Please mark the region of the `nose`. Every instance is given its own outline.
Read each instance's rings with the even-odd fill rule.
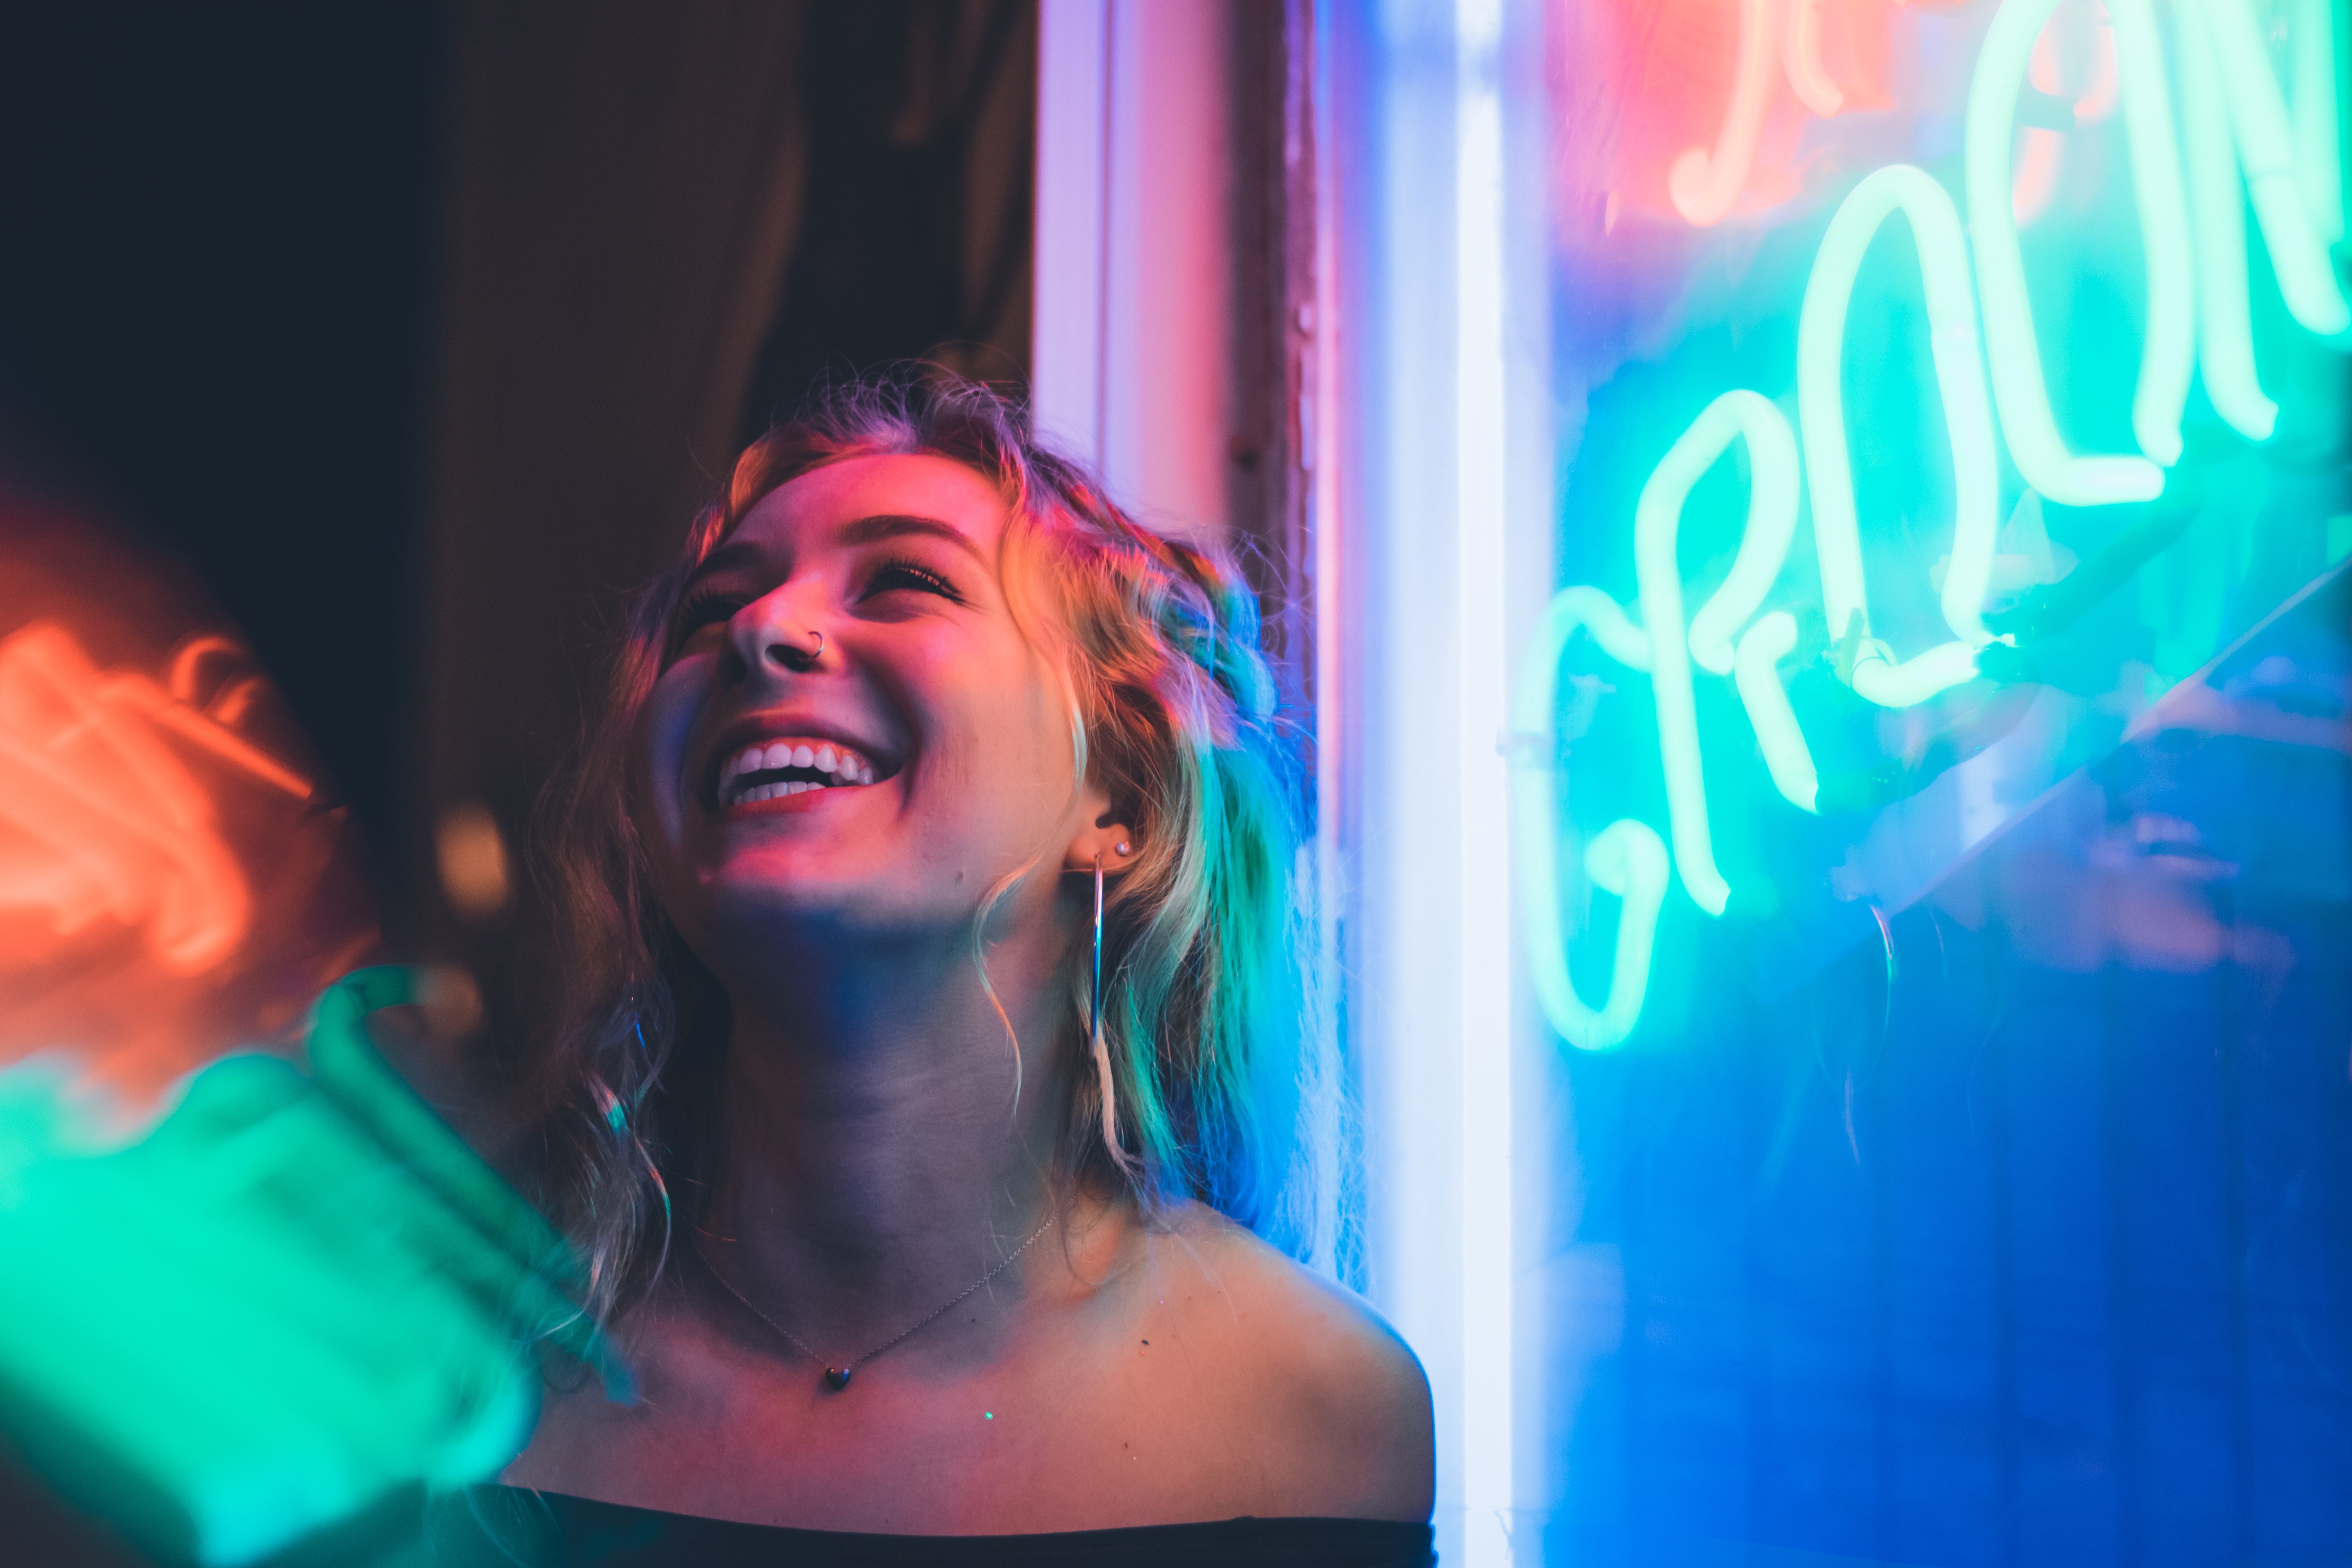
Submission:
[[[778,588],[739,613],[730,629],[735,665],[740,677],[757,670],[775,670],[802,675],[815,670],[826,656],[826,638],[805,610],[786,589]]]
[[[812,629],[813,646],[803,648],[789,643],[770,643],[764,651],[770,658],[797,672],[804,672],[814,668],[823,656],[824,639],[822,631]]]

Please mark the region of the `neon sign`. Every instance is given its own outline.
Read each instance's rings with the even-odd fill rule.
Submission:
[[[136,673],[99,671],[70,631],[42,622],[0,640],[0,821],[30,839],[35,852],[14,862],[0,883],[0,903],[44,910],[54,933],[68,938],[104,917],[140,931],[152,957],[166,973],[187,975],[209,968],[234,952],[249,924],[250,899],[245,877],[215,829],[211,799],[163,742],[167,734],[194,744],[264,785],[301,800],[310,784],[228,728],[251,700],[258,680],[232,682],[200,707],[196,689],[207,658],[236,650],[218,637],[189,639],[172,658],[168,686]]]
[[[2061,100],[2053,22],[2062,0],[2007,0],[1986,26],[1967,83],[1958,150],[1966,219],[1943,180],[1916,162],[1893,162],[1853,182],[1821,235],[1802,291],[1793,345],[1794,417],[1759,391],[1734,387],[1712,398],[1649,472],[1632,510],[1633,605],[1586,582],[1555,595],[1521,655],[1511,723],[1521,912],[1536,994],[1554,1031],[1586,1050],[1622,1044],[1642,1016],[1669,880],[1707,917],[1722,919],[1740,889],[1721,866],[1699,710],[1704,675],[1727,683],[1774,792],[1803,815],[1854,808],[1846,797],[1825,803],[1816,745],[1783,678],[1816,612],[1825,642],[1817,661],[1871,710],[1897,714],[2026,667],[2033,627],[1990,626],[2006,517],[2039,526],[2042,510],[2195,502],[2167,494],[2196,385],[2221,423],[2251,443],[2273,437],[2279,410],[2257,377],[2243,210],[2250,205],[2286,313],[2300,332],[2340,349],[2352,318],[2328,248],[2345,234],[2333,22],[2328,0],[2296,0],[2282,8],[2294,89],[2289,102],[2250,0],[2184,0],[2170,8],[2170,48],[2149,0],[2111,0],[2092,15],[2092,80],[2074,100]],[[1848,324],[1866,253],[1896,216],[1909,231],[1950,476],[1949,549],[1940,562],[1906,557],[1931,577],[1945,637],[1899,649],[1876,634],[1846,399]],[[2126,451],[2087,451],[2061,430],[2021,230],[2050,217],[2062,125],[2095,122],[2119,120],[2144,272]],[[1564,662],[1580,634],[1614,665],[1647,678],[1666,830],[1625,815],[1591,832],[1580,864],[1591,885],[1620,901],[1605,1000],[1590,1005],[1571,978],[1561,897],[1573,839],[1554,782],[1557,751],[1577,739],[1560,704]],[[1717,145],[1676,156],[1664,181],[1672,212],[1694,229],[1733,215],[1756,156],[1776,58],[1798,100],[1820,117],[1847,106],[1822,56],[1820,0],[1738,0],[1738,50]],[[1735,454],[1745,470],[1746,509],[1728,568],[1692,612],[1677,546],[1694,489]],[[1789,583],[1801,499],[1810,507],[1812,584]],[[2023,488],[2004,509],[2004,458]],[[2134,566],[2170,542],[2152,531]]]

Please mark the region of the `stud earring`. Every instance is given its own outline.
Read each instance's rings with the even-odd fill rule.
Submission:
[[[1129,844],[1126,841],[1119,841],[1116,846],[1116,853],[1123,857],[1131,854]]]

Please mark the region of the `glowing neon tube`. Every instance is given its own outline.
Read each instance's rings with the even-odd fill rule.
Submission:
[[[1941,603],[1961,654],[1990,637],[1979,616],[1990,577],[1999,519],[1998,472],[1962,234],[1957,212],[1939,184],[1916,166],[1894,165],[1874,173],[1848,195],[1823,237],[1801,307],[1798,345],[1799,405],[1825,608],[1833,634],[1859,628],[1866,639],[1870,622],[1843,405],[1843,342],[1852,290],[1862,258],[1879,226],[1898,209],[1909,219],[1916,242],[1939,396],[1944,409],[1955,477],[1954,538]],[[1853,667],[1853,688],[1872,701],[1906,706],[1954,682],[1941,679],[1959,663],[1941,647],[1900,665],[1876,654]],[[2008,199],[2005,173],[1999,195]]]
[[[2291,25],[2295,57],[2293,108],[2295,170],[2315,235],[2323,245],[2331,247],[2343,239],[2346,229],[2337,117],[2339,98],[2332,0],[2300,0]]]
[[[2033,46],[2058,0],[2008,0],[1990,23],[1970,86],[1965,138],[1967,191],[1994,395],[2011,457],[2028,483],[2053,500],[2082,507],[2152,499],[2163,489],[2163,470],[2144,457],[2078,457],[2068,451],[2056,430],[2029,305],[2025,279],[2011,210],[2011,140],[2019,92]],[[2124,13],[2133,8],[2130,0],[2112,5],[2128,121],[2135,53],[2125,46]],[[2159,154],[2157,149],[2143,156],[2135,127],[2135,170]],[[1816,467],[1808,422],[1808,465]],[[2156,356],[2143,354],[2143,377]]]
[[[1722,395],[1703,412],[1685,438],[1697,448],[1712,445],[1708,463],[1737,437],[1746,440],[1750,460],[1750,488],[1748,517],[1734,563],[1720,586],[1691,618],[1687,639],[1691,657],[1712,674],[1730,674],[1735,661],[1732,637],[1759,608],[1784,563],[1795,526],[1799,496],[1799,463],[1795,438],[1785,418],[1771,402],[1753,391],[1737,390]]]
[[[1974,677],[1978,672],[1976,649],[1967,643],[1955,641],[1937,645],[1909,660],[1895,663],[1882,643],[1864,638],[1850,676],[1853,689],[1874,702],[1891,708],[1909,707]]]
[[[2273,432],[2278,408],[2260,386],[2251,336],[2242,188],[2218,76],[2205,26],[2196,5],[2183,5],[2176,19],[2187,174],[2194,209],[2200,367],[2208,399],[2227,425],[2250,440],[2264,440]]]
[[[1784,797],[1809,813],[1816,810],[1819,776],[1801,731],[1778,676],[1776,663],[1794,648],[1797,638],[1797,622],[1786,612],[1775,611],[1760,618],[1740,639],[1734,658],[1734,678],[1772,780]]]
[[[1579,622],[1608,656],[1631,668],[1646,672],[1650,668],[1650,645],[1648,634],[1633,621],[1613,600],[1596,587],[1578,586],[1562,590],[1553,603],[1577,616]]]
[[[1586,850],[1585,868],[1595,885],[1622,900],[1608,994],[1600,1009],[1590,1006],[1578,995],[1567,966],[1567,945],[1560,917],[1559,806],[1552,783],[1559,663],[1577,628],[1594,629],[1587,616],[1597,601],[1622,622],[1622,613],[1594,588],[1575,586],[1554,595],[1523,658],[1513,710],[1513,728],[1524,736],[1542,736],[1540,753],[1518,752],[1512,773],[1513,802],[1518,845],[1518,895],[1530,970],[1539,1003],[1553,1031],[1580,1049],[1602,1050],[1622,1043],[1631,1032],[1644,1005],[1657,920],[1670,872],[1668,852],[1654,829],[1634,819],[1620,819],[1596,836]]]
[[[2108,0],[2109,22],[2146,264],[2148,291],[2141,362],[2133,403],[2133,433],[2144,455],[2167,468],[2178,461],[2181,451],[2180,419],[2196,363],[2190,235],[2160,37],[2146,0]]]
[[[1734,91],[1713,153],[1695,146],[1676,157],[1669,171],[1668,194],[1678,213],[1695,226],[1706,227],[1723,220],[1735,202],[1752,164],[1768,101],[1769,81],[1776,51],[1770,20],[1770,0],[1740,0],[1738,57],[1735,68]]]
[[[2189,0],[2200,12],[2220,75],[2232,132],[2259,226],[2289,312],[2309,331],[2329,337],[2352,327],[2352,305],[2347,305],[2316,226],[2306,210],[2294,160],[2294,140],[2278,85],[2269,67],[2253,18],[2241,0]]]
[[[1634,548],[1643,620],[1650,644],[1652,685],[1676,869],[1692,900],[1711,915],[1721,915],[1730,892],[1713,858],[1675,545],[1684,504],[1692,487],[1752,421],[1765,430],[1781,428],[1777,410],[1757,394],[1735,390],[1711,402],[1667,452],[1646,481],[1636,505]],[[1755,585],[1755,568],[1742,579],[1738,563],[1750,558],[1745,540],[1727,588],[1759,597],[1779,563]]]
[[[1822,0],[1790,0],[1785,63],[1788,79],[1800,100],[1816,114],[1825,118],[1836,115],[1843,107],[1843,94],[1823,66],[1820,56]]]

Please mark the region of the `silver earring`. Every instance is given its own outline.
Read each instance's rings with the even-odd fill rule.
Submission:
[[[1116,846],[1116,853],[1122,857],[1129,856],[1131,852],[1129,845],[1127,841],[1119,841]]]
[[[1089,1004],[1090,1051],[1097,1071],[1101,1105],[1102,1134],[1109,1156],[1124,1169],[1129,1164],[1117,1135],[1114,1077],[1103,1032],[1102,1008],[1103,1005],[1102,972],[1104,881],[1100,855],[1094,857],[1094,907],[1092,974]]]
[[[1104,882],[1101,856],[1093,858],[1094,892],[1091,981],[1089,1001],[1090,1048],[1097,1053],[1103,1049],[1101,1036],[1101,1013]]]

